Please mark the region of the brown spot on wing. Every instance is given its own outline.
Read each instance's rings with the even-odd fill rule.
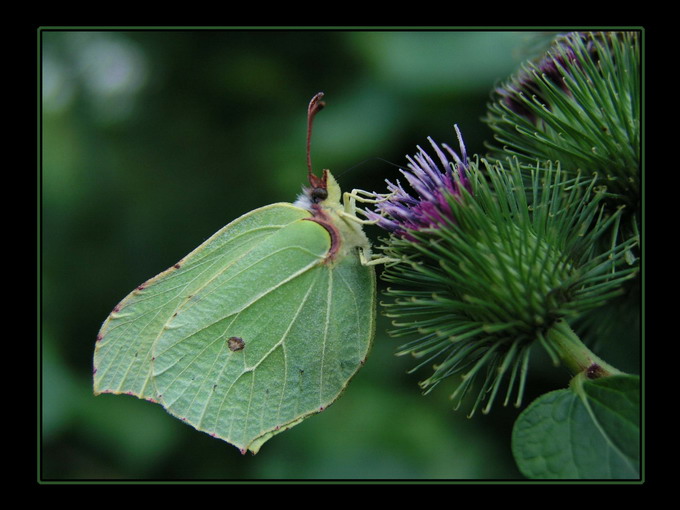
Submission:
[[[243,338],[233,336],[228,339],[227,344],[228,342],[228,348],[233,352],[239,351],[244,349],[245,345]]]

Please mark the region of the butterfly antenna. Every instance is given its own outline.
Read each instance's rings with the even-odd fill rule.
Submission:
[[[323,92],[319,92],[313,97],[308,106],[307,123],[307,143],[306,152],[307,156],[308,178],[312,187],[326,187],[321,184],[321,180],[315,176],[312,169],[311,156],[311,142],[312,126],[315,115],[326,105],[321,99],[325,96]]]

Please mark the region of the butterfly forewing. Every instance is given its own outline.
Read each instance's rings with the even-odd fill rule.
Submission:
[[[357,252],[334,261],[328,258],[332,239],[327,229],[311,220],[309,211],[287,204],[276,204],[253,211],[228,225],[167,271],[150,280],[123,300],[103,325],[95,354],[95,387],[97,392],[124,392],[159,402],[171,413],[196,428],[227,441],[241,449],[256,452],[267,439],[331,405],[366,359],[372,341],[374,322],[375,278],[374,268],[361,265]]]

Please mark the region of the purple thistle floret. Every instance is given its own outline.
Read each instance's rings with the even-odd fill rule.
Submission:
[[[378,226],[400,237],[415,240],[408,231],[416,231],[456,222],[448,200],[449,195],[460,196],[460,185],[471,191],[466,173],[469,163],[465,147],[458,126],[455,126],[460,149],[460,156],[446,145],[442,144],[443,151],[432,139],[428,137],[439,161],[439,164],[434,160],[418,145],[419,153],[412,157],[407,156],[409,170],[400,170],[415,193],[415,197],[405,190],[398,181],[394,184],[388,180],[389,198],[376,204],[376,211],[366,211],[369,220],[375,220]]]

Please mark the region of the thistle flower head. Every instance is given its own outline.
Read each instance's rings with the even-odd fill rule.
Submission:
[[[413,157],[407,156],[408,170],[400,170],[413,191],[413,195],[406,191],[398,181],[394,184],[387,180],[389,199],[377,202],[376,211],[366,211],[368,219],[376,221],[380,227],[398,236],[415,240],[409,232],[421,230],[455,222],[449,200],[449,196],[460,196],[461,187],[469,188],[470,184],[465,174],[469,164],[464,143],[459,128],[455,126],[460,149],[460,156],[447,145],[440,147],[430,138],[428,139],[436,155],[436,161],[421,148]]]
[[[622,204],[637,206],[639,198],[641,76],[639,42],[637,32],[573,32],[559,37],[541,58],[527,63],[494,91],[485,120],[494,132],[496,143],[491,148],[491,156],[503,161],[510,154],[529,166],[538,161],[560,161],[562,171],[575,175],[579,172],[590,174],[596,172],[606,179],[610,197],[616,206]]]
[[[549,96],[542,91],[541,81],[546,80],[567,95],[572,94],[564,80],[564,74],[569,72],[569,67],[573,65],[580,69],[579,57],[573,46],[572,38],[577,37],[582,38],[586,53],[594,56],[595,52],[592,41],[583,40],[581,34],[573,33],[557,39],[552,50],[519,70],[510,80],[495,88],[494,92],[498,99],[508,108],[515,113],[526,118],[536,125],[538,118],[531,108],[525,104],[528,98],[550,110]]]
[[[391,285],[385,292],[384,313],[393,320],[392,336],[409,338],[398,353],[412,355],[421,361],[417,368],[432,364],[433,374],[420,383],[427,392],[449,376],[462,376],[453,397],[460,403],[476,382],[481,382],[472,412],[486,399],[485,412],[489,410],[502,386],[507,383],[506,405],[514,392],[516,405],[520,405],[531,347],[539,342],[555,357],[548,332],[559,322],[597,306],[619,292],[621,281],[632,276],[636,269],[621,262],[635,241],[614,242],[603,252],[596,250],[597,241],[618,224],[619,213],[603,216],[601,204],[603,193],[593,179],[569,178],[550,165],[523,172],[515,160],[508,172],[502,165],[468,159],[462,147],[463,158],[439,158],[445,169],[439,169],[423,150],[408,162],[410,171],[403,172],[417,196],[407,193],[401,186],[389,184],[390,198],[378,204],[372,216],[391,234],[380,249],[386,257],[402,261],[386,267],[381,277]],[[528,189],[522,177],[527,173],[532,176]]]

